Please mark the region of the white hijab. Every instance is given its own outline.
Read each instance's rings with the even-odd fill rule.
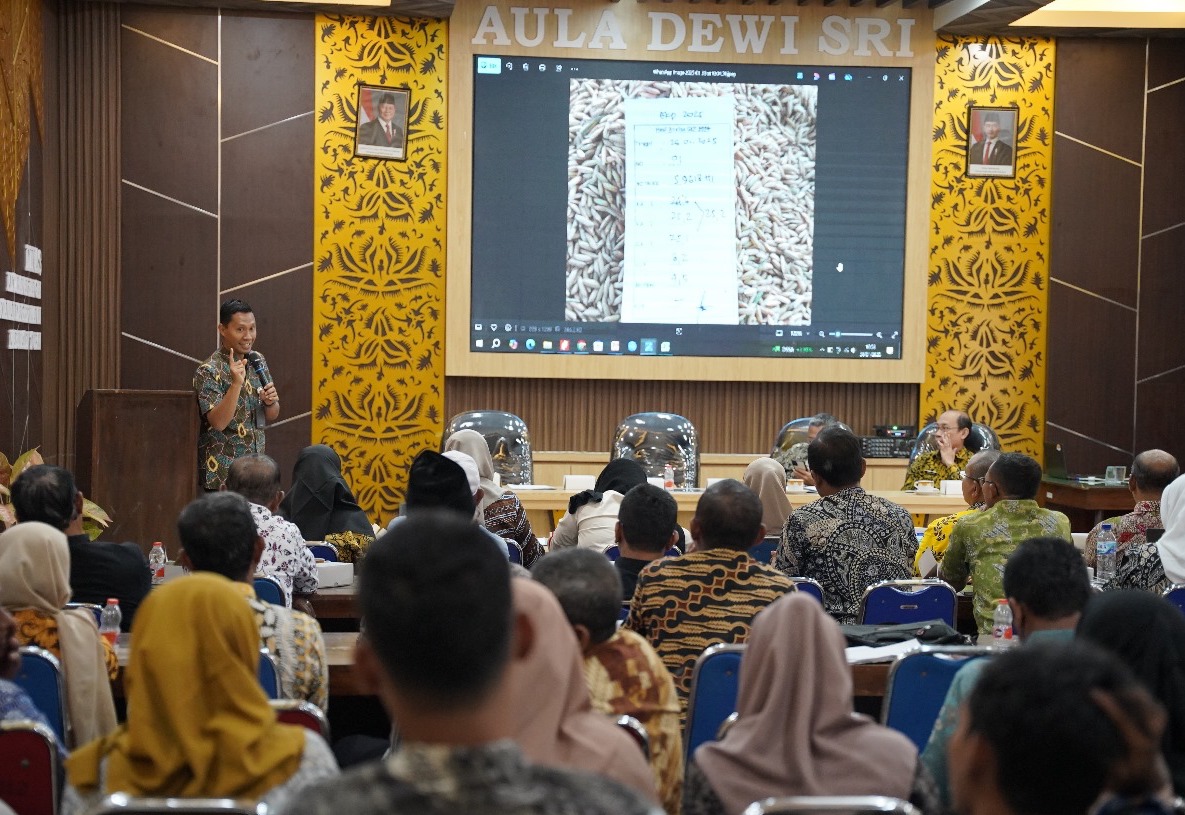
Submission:
[[[1178,477],[1163,492],[1160,505],[1160,512],[1165,531],[1157,546],[1166,577],[1174,584],[1185,583],[1185,477]]]

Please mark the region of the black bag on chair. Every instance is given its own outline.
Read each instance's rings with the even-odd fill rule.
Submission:
[[[965,645],[971,643],[971,638],[962,634],[941,620],[932,620],[904,624],[840,625],[849,646],[880,646],[907,641],[915,638],[925,645]]]

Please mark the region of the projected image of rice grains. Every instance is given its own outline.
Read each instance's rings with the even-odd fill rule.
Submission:
[[[569,128],[565,320],[605,322],[621,320],[626,252],[627,167],[625,100],[731,97],[734,114],[732,141],[735,199],[735,235],[728,236],[727,255],[735,258],[735,270],[720,270],[721,278],[736,273],[736,320],[715,315],[698,322],[756,325],[803,325],[811,322],[817,88],[811,85],[743,84],[589,79],[569,81]],[[653,239],[680,235],[679,230],[696,225],[696,196],[671,191],[669,225]],[[647,255],[644,277],[653,280],[694,283],[694,269],[673,250],[667,268],[650,268],[655,258]],[[708,156],[702,143],[684,137],[670,147],[664,159],[691,171]],[[660,300],[646,317],[647,322],[692,322],[688,315],[669,308]],[[715,213],[710,207],[698,215],[708,218]],[[671,128],[662,132],[664,137],[680,129]],[[691,180],[701,180],[704,174],[696,173]],[[689,268],[693,279],[685,280]]]

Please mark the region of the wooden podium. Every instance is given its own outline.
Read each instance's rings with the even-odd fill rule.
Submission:
[[[199,419],[195,395],[192,391],[92,390],[85,393],[76,412],[76,478],[79,489],[111,514],[112,524],[101,537],[114,542],[134,541],[147,553],[155,540],[162,541],[172,560],[180,547],[175,525],[181,509],[197,496],[196,454]]]

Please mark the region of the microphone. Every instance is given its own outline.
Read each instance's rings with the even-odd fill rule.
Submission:
[[[266,388],[272,381],[263,357],[257,352],[251,351],[246,354],[247,361],[260,379],[261,387]]]

